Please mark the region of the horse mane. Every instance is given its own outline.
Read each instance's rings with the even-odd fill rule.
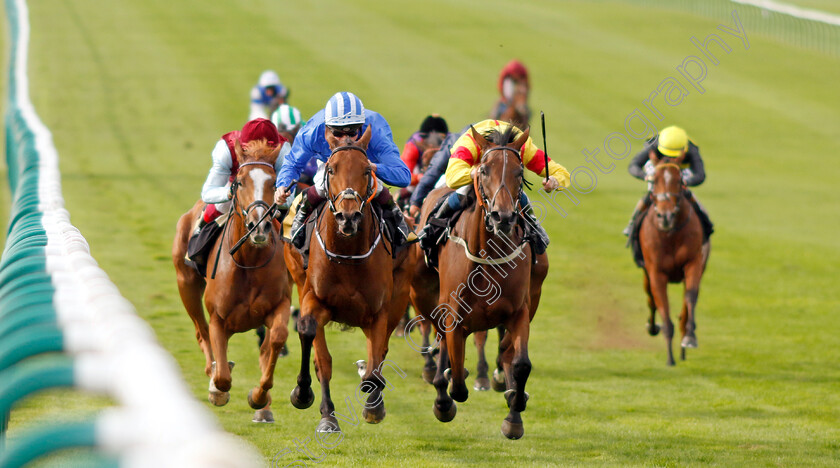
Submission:
[[[276,161],[277,156],[275,153],[277,146],[271,144],[265,139],[251,141],[244,145],[242,147],[243,162],[265,162],[273,165]]]
[[[516,131],[516,126],[511,125],[505,130],[500,132],[497,128],[492,129],[486,134],[483,136],[492,144],[498,146],[505,146],[514,142],[519,135]]]

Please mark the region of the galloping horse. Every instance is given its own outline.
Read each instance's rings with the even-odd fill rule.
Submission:
[[[294,260],[289,264],[291,273],[298,285],[301,299],[301,315],[297,325],[302,347],[300,372],[290,398],[293,405],[300,409],[308,408],[314,401],[309,364],[313,345],[316,376],[321,383],[322,399],[320,407],[321,419],[316,430],[320,432],[339,432],[340,428],[334,412],[329,385],[332,374],[332,358],[327,347],[324,327],[331,321],[363,329],[367,342],[367,358],[360,388],[370,394],[362,414],[368,423],[379,423],[386,415],[381,392],[385,385],[382,369],[388,349],[388,340],[406,308],[412,263],[408,260],[412,249],[406,249],[394,260],[382,237],[381,220],[376,216],[370,202],[376,194],[377,178],[365,153],[372,133],[369,127],[357,141],[347,135],[339,140],[327,130],[326,137],[332,152],[325,168],[325,184],[328,197],[327,208],[318,212],[310,246],[308,269],[304,273],[298,257],[287,246],[285,258]]]
[[[529,93],[528,87],[524,82],[520,82],[515,85],[513,95],[507,105],[506,109],[498,116],[497,120],[505,121],[510,123],[519,128],[529,128],[530,112],[527,102]]]
[[[697,339],[695,333],[695,311],[701,278],[706,266],[710,251],[710,242],[704,239],[701,223],[690,202],[686,199],[679,165],[685,155],[672,162],[661,162],[654,152],[649,156],[655,167],[651,196],[654,204],[645,215],[639,231],[639,238],[644,260],[644,284],[650,310],[650,316],[647,326],[648,333],[653,336],[659,333],[660,328],[655,322],[655,312],[659,310],[663,324],[668,353],[667,365],[675,365],[672,349],[673,324],[670,318],[667,291],[668,283],[684,282],[685,288],[682,312],[680,317],[681,345],[681,359],[685,359],[686,348],[697,348]]]
[[[228,340],[235,333],[240,333],[265,325],[269,334],[260,347],[260,366],[262,374],[259,384],[248,393],[248,404],[256,410],[254,422],[273,422],[269,391],[273,385],[273,376],[277,357],[287,338],[291,290],[280,242],[279,227],[270,215],[264,216],[273,202],[274,165],[281,146],[273,147],[263,140],[251,142],[243,149],[237,139],[235,144],[236,158],[241,163],[232,186],[233,196],[230,216],[207,261],[216,275],[206,280],[184,262],[193,221],[200,215],[203,205],[201,201],[179,219],[173,246],[173,257],[181,299],[196,328],[196,337],[206,359],[205,372],[210,378],[209,400],[219,407],[229,402],[231,383],[231,364],[227,359]],[[233,255],[228,251],[251,230],[251,234]],[[202,293],[210,319],[209,326],[202,305]]]
[[[411,294],[413,304],[425,320],[433,323],[438,334],[445,337],[440,343],[440,352],[433,383],[437,390],[433,411],[441,422],[451,421],[457,412],[454,401],[465,402],[469,394],[465,382],[464,358],[466,337],[472,333],[483,331],[502,325],[508,332],[500,344],[497,362],[503,370],[506,389],[505,396],[510,410],[501,427],[503,434],[512,440],[522,437],[524,429],[520,413],[525,410],[527,397],[525,386],[532,367],[527,353],[530,323],[536,312],[548,266],[547,256],[543,254],[534,259],[530,246],[525,240],[524,223],[519,202],[523,181],[523,168],[520,151],[529,135],[528,129],[512,143],[510,132],[492,134],[490,142],[472,128],[471,131],[481,154],[474,181],[476,203],[463,212],[439,254],[439,282],[435,281],[435,273],[418,264]],[[425,223],[438,200],[449,193],[447,189],[438,189],[428,196],[423,208],[422,218]],[[448,379],[452,382],[447,396],[446,389]]]

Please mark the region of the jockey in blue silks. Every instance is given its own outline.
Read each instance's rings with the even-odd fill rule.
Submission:
[[[416,235],[408,229],[402,213],[388,190],[382,190],[385,183],[397,187],[406,187],[411,181],[411,174],[407,166],[400,158],[399,150],[394,142],[389,124],[381,115],[364,107],[360,99],[350,92],[339,92],[330,98],[324,109],[315,114],[297,134],[290,152],[285,156],[283,165],[278,173],[276,182],[275,201],[278,205],[285,205],[292,192],[286,188],[301,174],[310,158],[314,157],[326,163],[332,153],[325,136],[327,129],[337,138],[349,136],[357,140],[367,128],[371,127],[371,138],[366,152],[369,159],[374,165],[374,171],[378,179],[375,201],[394,217],[402,239],[394,239],[398,244],[416,241]],[[323,164],[314,177],[314,185],[305,191],[291,229],[292,244],[301,249],[304,240],[303,227],[306,219],[316,207],[327,199]]]

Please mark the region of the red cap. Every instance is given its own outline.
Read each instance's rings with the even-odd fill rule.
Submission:
[[[528,74],[527,68],[520,62],[514,59],[507,63],[501,71],[498,82],[498,87],[500,94],[502,91],[504,79],[509,76],[522,80],[529,87]]]
[[[262,118],[257,118],[246,123],[243,127],[239,138],[241,143],[243,145],[255,140],[266,139],[270,144],[275,146],[280,143],[281,138],[275,125],[269,120]]]

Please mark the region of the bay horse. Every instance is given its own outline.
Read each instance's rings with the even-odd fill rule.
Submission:
[[[661,328],[654,322],[657,309],[661,315],[668,354],[667,365],[675,365],[672,348],[673,324],[670,318],[667,291],[668,283],[684,282],[684,294],[682,312],[680,317],[681,345],[681,359],[685,360],[686,348],[697,348],[695,315],[701,278],[704,272],[710,253],[710,242],[704,239],[701,223],[692,205],[687,199],[679,165],[686,155],[671,160],[659,159],[653,150],[649,156],[655,167],[651,192],[652,204],[641,222],[639,239],[644,261],[644,285],[650,311],[647,329],[651,336],[657,335]]]
[[[455,401],[462,402],[468,398],[464,366],[465,342],[468,335],[502,326],[508,331],[500,343],[497,363],[503,371],[509,413],[502,423],[501,431],[509,439],[518,439],[525,433],[520,413],[525,410],[528,396],[524,388],[532,367],[527,353],[530,325],[539,304],[542,284],[548,271],[548,260],[545,253],[534,259],[530,246],[525,240],[524,223],[519,202],[523,181],[523,167],[520,152],[529,135],[528,129],[513,142],[511,130],[492,133],[489,140],[471,128],[470,132],[481,153],[474,178],[475,204],[465,209],[449,235],[449,240],[440,247],[438,282],[433,271],[419,262],[412,285],[411,298],[416,309],[426,321],[431,323],[442,338],[433,383],[438,393],[433,406],[434,415],[442,422],[452,421],[456,413]],[[421,220],[426,223],[438,199],[448,195],[450,190],[442,188],[431,193],[424,204]]]
[[[513,94],[507,105],[506,109],[495,119],[508,122],[519,128],[525,128],[529,127],[530,121],[530,110],[528,106],[529,88],[524,82],[519,82],[515,85]]]
[[[264,140],[250,142],[243,150],[238,139],[235,143],[236,156],[240,164],[232,184],[233,195],[229,218],[208,259],[208,273],[213,269],[215,277],[204,278],[184,262],[193,223],[200,215],[204,204],[200,200],[178,220],[172,253],[181,299],[195,327],[197,341],[205,356],[205,373],[210,379],[208,399],[216,406],[225,406],[230,397],[232,363],[227,360],[228,341],[233,334],[255,329],[262,325],[267,326],[267,336],[260,346],[260,367],[262,374],[260,381],[248,394],[248,404],[255,409],[254,422],[273,422],[269,391],[272,387],[276,360],[287,339],[291,290],[281,245],[279,226],[267,212],[273,203],[275,172],[274,165],[281,146],[273,147]],[[232,256],[229,251],[249,230],[253,231]],[[202,305],[202,295],[209,317],[209,324]]]
[[[347,135],[338,140],[328,130],[324,133],[332,153],[325,165],[326,207],[319,210],[310,244],[308,268],[304,271],[298,254],[286,245],[286,258],[290,259],[289,269],[299,288],[301,311],[297,329],[301,342],[301,366],[296,385],[289,397],[294,407],[301,409],[310,408],[315,398],[311,388],[310,359],[313,348],[316,376],[321,386],[321,419],[315,431],[322,432],[340,432],[330,391],[332,363],[325,336],[325,327],[330,321],[363,329],[367,343],[367,360],[359,370],[362,381],[361,389],[369,395],[362,414],[367,423],[380,423],[386,415],[382,392],[386,384],[382,370],[388,350],[388,341],[408,303],[408,293],[412,264],[409,260],[412,249],[406,249],[394,260],[382,236],[381,221],[376,215],[370,202],[376,194],[377,179],[366,153],[372,132],[369,126],[358,141]]]

